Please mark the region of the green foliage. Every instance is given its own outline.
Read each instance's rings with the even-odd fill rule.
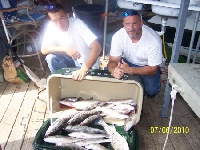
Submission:
[[[167,61],[170,62],[172,53],[172,47],[170,46],[166,43],[165,44],[166,51],[167,57]],[[178,63],[186,63],[187,59],[187,57],[185,56],[179,55]],[[164,46],[163,48],[163,56],[164,54]]]

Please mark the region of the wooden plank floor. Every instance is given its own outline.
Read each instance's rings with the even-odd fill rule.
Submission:
[[[17,150],[21,149],[25,150],[29,150],[33,149],[32,143],[38,130],[46,119],[49,118],[48,112],[47,111],[46,102],[38,98],[38,89],[36,89],[32,82],[28,83],[20,84],[14,84],[5,82],[0,84],[0,144],[2,149],[9,150]],[[144,95],[143,108],[143,112],[141,116],[141,120],[135,127],[139,134],[139,150],[159,150],[163,149],[164,142],[166,137],[165,130],[169,122],[169,118],[160,118],[159,116],[163,100],[164,88],[165,84],[163,82],[162,87],[162,91],[154,98],[148,98]],[[177,95],[177,98],[175,102],[172,124],[175,130],[178,126],[182,128],[186,127],[189,129],[189,133],[171,133],[166,146],[166,150],[200,150],[200,118],[197,117],[181,96]],[[45,62],[43,62],[45,70],[43,73],[39,68],[39,64],[37,60],[30,58],[25,60],[25,62],[40,78],[44,77],[48,77],[49,71]],[[156,126],[158,128],[157,133],[151,133],[151,129],[156,130]],[[166,74],[162,79],[166,79]],[[34,61],[36,63],[31,63]]]

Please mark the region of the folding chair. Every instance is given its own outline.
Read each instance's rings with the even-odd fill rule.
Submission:
[[[0,0],[1,1],[0,6],[0,16],[4,30],[8,43],[12,48],[16,50],[17,55],[22,58],[25,57],[29,57],[37,55],[39,60],[40,65],[42,70],[44,70],[40,56],[41,51],[40,53],[39,46],[40,48],[41,38],[38,29],[42,24],[45,16],[47,15],[43,14],[35,13],[31,13],[29,12],[33,9],[29,6],[18,6],[17,8],[17,0],[9,0],[11,1],[5,0]],[[18,11],[23,9],[24,11],[25,9],[25,14],[18,13]]]

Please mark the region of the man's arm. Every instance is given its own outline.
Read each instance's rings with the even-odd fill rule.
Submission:
[[[123,69],[119,68],[121,67],[121,63],[120,62],[121,56],[116,57],[110,56],[109,59],[108,65],[108,69],[109,71],[112,75],[113,76],[118,79],[120,79],[124,74],[124,73]]]
[[[41,49],[42,54],[45,55],[56,52],[64,52],[65,51],[65,47],[63,46],[42,46]]]
[[[82,66],[80,70],[74,71],[72,75],[74,80],[78,80],[79,81],[83,80],[83,78],[87,75],[87,71],[94,65],[98,58],[100,54],[102,49],[100,43],[99,44],[98,40],[94,40],[90,45],[91,46],[89,46],[91,50],[86,61]]]
[[[71,56],[74,60],[76,60],[81,57],[80,53],[75,50],[76,49],[66,47],[64,46],[42,46],[41,49],[42,54],[45,55],[52,53],[61,52],[65,52],[67,55]]]
[[[138,67],[136,68],[130,67],[131,69],[131,73],[130,71],[131,74],[146,75],[152,75],[156,73],[159,67],[160,66],[145,66],[143,67]]]
[[[114,74],[114,70],[118,65],[119,61],[120,63],[121,56],[115,57],[111,56],[110,55],[109,60],[107,67],[108,65],[108,71],[112,74]]]
[[[90,45],[89,48],[91,49],[87,59],[86,61],[81,68],[81,70],[83,70],[87,72],[95,63],[100,55],[100,54],[102,50],[101,46],[98,40],[94,40]]]
[[[122,59],[122,65],[121,63],[120,68],[124,70],[124,73],[132,74],[145,75],[152,75],[156,73],[159,67],[158,65],[154,66],[150,66],[138,67],[129,67],[127,63],[125,63]]]

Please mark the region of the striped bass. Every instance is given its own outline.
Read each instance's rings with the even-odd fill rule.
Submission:
[[[97,110],[101,111],[109,116],[109,117],[119,119],[123,119],[128,118],[128,115],[126,115],[112,109],[104,108],[99,106],[94,110]]]
[[[92,139],[86,139],[79,141],[75,142],[77,145],[82,146],[86,146],[90,144],[95,144],[99,143],[97,144],[102,143],[109,143],[113,140],[109,139],[99,138],[96,138]]]
[[[87,149],[78,145],[74,143],[56,143],[56,146],[59,147],[66,148],[68,150],[87,150]]]
[[[67,123],[68,124],[73,125],[71,124],[76,124],[80,123],[85,119],[90,116],[93,115],[100,113],[99,111],[93,110],[91,111],[86,111],[80,112],[73,116]]]
[[[131,127],[135,125],[137,120],[136,115],[134,110],[125,121],[124,124],[124,131],[126,131],[127,132]]]
[[[59,101],[65,101],[63,100],[74,102],[79,101],[84,99],[81,97],[66,97],[64,98],[63,98]]]
[[[89,145],[103,143],[110,143],[111,141],[111,139],[95,138],[97,139],[83,139],[83,140],[72,143],[70,144],[75,144],[79,146],[84,146],[85,147]],[[55,144],[58,146],[64,147],[65,145],[69,145],[69,143],[65,142],[60,142]]]
[[[93,144],[91,144],[84,146],[85,148],[93,150],[108,150],[108,149],[101,145],[97,143]]]
[[[110,139],[112,140],[111,144],[114,149],[117,150],[130,150],[127,142],[125,138],[119,134],[116,130],[110,127],[104,122],[103,118],[101,118],[94,123],[97,125],[101,125],[107,133],[108,134]]]
[[[112,109],[119,110],[135,110],[135,107],[131,105],[122,103],[123,104],[119,104],[112,107]]]
[[[81,111],[91,110],[98,106],[99,101],[91,100],[83,100],[75,102],[71,102],[66,100],[62,100],[64,101],[60,101],[60,103],[67,106],[76,108],[76,110],[83,110]]]
[[[94,121],[100,117],[102,117],[98,114],[96,115],[94,115],[90,116],[84,120],[79,124],[82,126],[92,124]]]
[[[64,126],[74,115],[78,113],[79,112],[73,112],[69,113],[70,114],[64,116],[61,118],[56,119],[52,124],[53,125],[49,126],[45,134],[45,137],[52,135],[54,135],[61,130]]]
[[[117,110],[118,112],[123,114],[128,115],[133,111],[129,110]]]
[[[74,138],[66,136],[60,135],[56,135],[54,136],[49,136],[44,138],[44,141],[50,143],[55,143],[53,144],[64,142],[71,143],[76,142],[81,140],[83,139]]]
[[[67,127],[63,129],[69,133],[76,132],[82,132],[94,134],[103,134],[107,133],[103,130],[98,129],[86,126],[75,125],[71,126],[73,125],[67,125],[69,126],[65,126]]]
[[[101,107],[106,108],[110,108],[111,109],[115,106],[117,105],[112,103],[111,103],[107,103]],[[98,106],[99,106],[99,105],[98,104]]]
[[[134,100],[131,98],[127,98],[129,99],[111,99],[108,101],[105,102],[107,103],[111,103],[115,104],[124,103],[134,103]]]
[[[81,132],[73,132],[69,134],[68,135],[68,136],[76,138],[87,139],[102,138],[106,137],[108,135],[104,134],[93,134]]]

